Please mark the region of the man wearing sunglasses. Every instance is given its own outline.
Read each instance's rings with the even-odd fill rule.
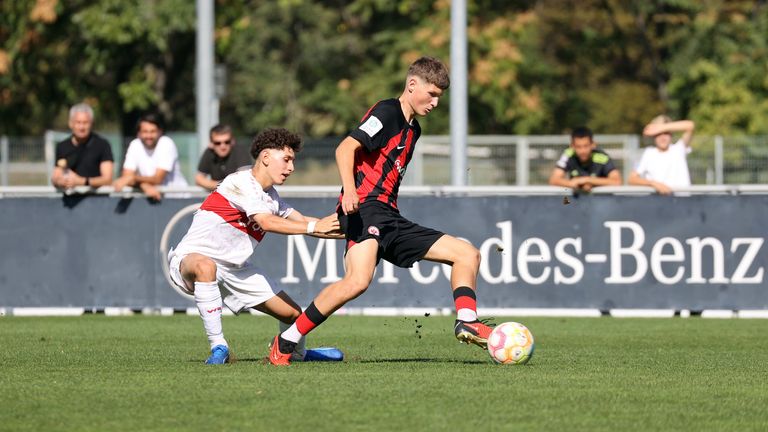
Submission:
[[[237,146],[230,126],[223,124],[219,124],[210,129],[208,147],[201,156],[198,166],[198,171],[195,176],[195,183],[200,186],[210,191],[215,189],[220,181],[230,174],[245,166],[249,167],[254,163],[246,148],[241,146]]]

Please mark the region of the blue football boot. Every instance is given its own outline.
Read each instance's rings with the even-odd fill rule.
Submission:
[[[206,360],[205,364],[213,365],[218,364],[226,364],[229,360],[229,351],[227,346],[223,345],[216,345],[211,349],[211,353],[210,357]]]
[[[307,349],[304,356],[303,361],[341,361],[344,359],[344,355],[342,351],[334,347],[318,347],[320,348]]]

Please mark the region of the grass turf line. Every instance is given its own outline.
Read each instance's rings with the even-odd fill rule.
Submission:
[[[333,317],[311,335],[309,346],[334,345],[346,351],[344,363],[305,363],[277,369],[265,363],[267,344],[278,328],[270,317],[224,317],[225,332],[238,362],[220,367],[204,366],[208,348],[199,318],[179,315],[171,317],[0,317],[0,430],[312,430],[605,430],[768,430],[768,320],[747,320],[570,318],[506,318],[526,324],[534,334],[537,351],[528,366],[496,366],[479,347],[461,345],[453,338],[452,317]]]

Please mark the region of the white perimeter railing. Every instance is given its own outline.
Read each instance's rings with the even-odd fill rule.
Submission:
[[[554,186],[404,186],[400,188],[400,196],[555,196],[572,195],[572,189]],[[91,194],[123,198],[143,198],[144,194],[130,188],[117,192],[110,186],[104,186],[97,189],[81,186],[68,191],[61,191],[51,186],[0,186],[0,198],[27,197],[47,197],[54,198],[66,195]],[[743,185],[699,185],[674,189],[672,194],[680,196],[701,195],[745,195],[768,194],[768,185],[741,184]],[[338,197],[340,190],[340,186],[284,186],[277,188],[282,197]],[[592,195],[655,195],[655,189],[643,186],[606,186],[593,188]],[[181,188],[159,187],[166,198],[201,198],[207,196],[209,192],[199,187],[191,186]]]

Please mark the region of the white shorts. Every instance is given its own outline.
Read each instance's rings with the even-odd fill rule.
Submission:
[[[239,314],[242,310],[254,307],[265,302],[275,296],[272,281],[261,273],[257,268],[246,262],[242,267],[233,268],[217,263],[216,279],[222,296],[223,302],[234,314]],[[169,271],[171,279],[184,293],[193,296],[193,287],[181,277],[180,264],[186,255],[176,255],[172,249],[168,254],[169,264]]]

